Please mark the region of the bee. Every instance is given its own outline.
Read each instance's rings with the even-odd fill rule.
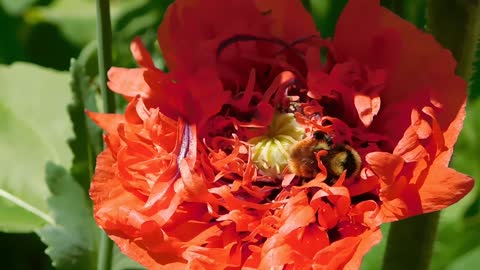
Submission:
[[[331,136],[321,131],[317,130],[312,133],[312,135],[304,139],[293,145],[290,152],[289,169],[299,177],[308,178],[313,178],[320,172],[315,155],[318,151],[324,150],[328,153],[322,156],[321,160],[327,171],[327,177],[326,182],[332,184],[337,180],[344,171],[346,171],[346,177],[353,177],[357,175],[361,168],[361,159],[358,153],[349,144],[334,144]]]

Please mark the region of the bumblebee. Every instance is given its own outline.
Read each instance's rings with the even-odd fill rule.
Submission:
[[[341,174],[346,171],[346,177],[353,177],[357,175],[361,168],[361,159],[358,153],[349,144],[334,144],[331,136],[330,136],[324,132],[316,130],[311,136],[304,139],[293,145],[290,152],[289,169],[299,177],[308,178],[313,178],[321,171],[318,167],[315,154],[319,151],[326,150],[328,153],[320,158],[327,171],[327,183],[332,184],[339,178]]]

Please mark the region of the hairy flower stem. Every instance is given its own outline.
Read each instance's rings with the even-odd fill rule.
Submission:
[[[111,67],[112,41],[112,35],[109,5],[109,0],[96,0],[97,21],[97,31],[98,53],[99,75],[101,89],[103,102],[103,111],[106,113],[111,113],[115,112],[115,102],[113,92],[109,91],[107,87],[107,70]],[[103,230],[100,235],[100,239],[99,254],[97,264],[97,270],[110,270],[112,265],[112,260],[113,242]]]
[[[474,59],[476,44],[480,30],[480,1],[476,0],[460,0],[456,1],[446,0],[428,0],[428,26],[435,38],[445,47],[451,50],[458,63],[456,73],[468,81],[472,72],[472,64]],[[383,269],[394,270],[398,269],[421,270],[429,269],[440,213],[440,211],[428,214],[393,223],[390,228],[390,232],[385,253],[383,265]]]

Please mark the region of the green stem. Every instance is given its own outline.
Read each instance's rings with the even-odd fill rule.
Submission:
[[[428,214],[422,215],[399,221],[391,224],[383,264],[383,270],[424,270],[428,269],[432,255],[433,248],[440,212],[435,212]]]
[[[101,89],[103,102],[103,111],[106,113],[115,113],[115,101],[113,93],[107,88],[107,70],[111,67],[112,37],[111,23],[110,19],[109,0],[96,0],[97,6],[96,8],[97,12],[97,31],[98,53],[99,75]],[[102,231],[101,233],[100,240],[99,255],[97,265],[97,270],[110,270],[112,265],[112,259],[113,243],[109,238],[106,233]]]
[[[113,242],[104,231],[101,231],[100,241],[100,245],[99,247],[100,249],[99,256],[97,264],[97,270],[108,270],[112,269],[113,247]]]
[[[470,79],[476,46],[480,29],[480,1],[476,0],[428,0],[428,14],[429,28],[437,40],[445,47],[451,50],[458,63],[457,70],[457,74],[461,76],[466,80]]]
[[[468,81],[470,77],[475,53],[476,43],[480,26],[480,2],[468,0],[428,0],[428,16],[429,28],[437,40],[445,47],[451,50],[458,63],[456,73]],[[440,212],[435,212],[401,221],[391,224],[389,237],[387,241],[387,246],[384,259],[383,269],[388,270],[406,269],[413,270],[425,270],[429,268],[433,250]]]
[[[306,10],[307,10],[310,14],[312,10],[311,1],[312,0],[302,0],[302,3]]]
[[[110,17],[109,2],[108,0],[97,0],[97,31],[98,53],[99,74],[100,84],[102,96],[104,107],[103,109],[105,113],[115,113],[115,101],[113,92],[110,91],[107,86],[107,71],[111,66],[112,38],[112,34]]]

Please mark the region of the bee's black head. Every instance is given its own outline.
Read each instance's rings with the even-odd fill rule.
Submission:
[[[318,130],[317,130],[313,132],[313,137],[315,140],[322,141],[326,142],[330,147],[333,143],[332,137],[326,133],[322,131]]]

